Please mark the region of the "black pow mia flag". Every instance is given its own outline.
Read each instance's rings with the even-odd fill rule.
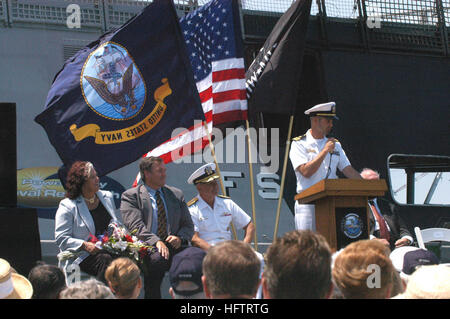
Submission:
[[[264,112],[286,114],[292,114],[295,107],[298,91],[306,39],[307,28],[311,7],[311,0],[296,0],[291,6],[280,18],[267,39],[264,45],[246,73],[246,85],[248,104],[249,113]]]

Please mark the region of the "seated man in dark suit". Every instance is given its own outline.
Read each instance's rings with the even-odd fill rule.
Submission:
[[[144,275],[144,290],[146,299],[161,299],[160,286],[165,273],[169,269],[173,255],[179,252],[188,245],[194,233],[194,226],[181,190],[165,185],[166,179],[166,168],[162,159],[158,157],[149,157],[141,160],[140,165],[140,172],[143,184],[125,191],[122,195],[120,208],[125,226],[131,231],[136,230],[136,236],[145,243],[155,247],[154,251],[147,258],[148,270],[148,275]]]
[[[369,216],[369,230],[371,239],[375,238],[381,241],[392,250],[398,247],[410,245],[413,243],[413,238],[411,234],[408,230],[405,223],[395,211],[395,207],[394,204],[383,198],[373,198],[369,200],[369,207],[372,213]],[[379,172],[366,168],[361,171],[361,177],[368,180],[379,179]]]

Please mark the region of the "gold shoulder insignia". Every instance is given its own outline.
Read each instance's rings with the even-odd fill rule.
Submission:
[[[231,199],[231,197],[226,196],[222,195],[218,195],[218,197],[226,199]]]
[[[302,138],[306,136],[306,134],[296,137],[295,137],[291,140],[295,141],[298,141],[302,139]]]
[[[199,200],[197,199],[199,198],[195,197],[194,198],[190,200],[187,204],[188,207],[192,206],[194,204]]]

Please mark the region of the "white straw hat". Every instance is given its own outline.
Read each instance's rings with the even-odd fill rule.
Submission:
[[[16,273],[15,271],[6,260],[0,258],[0,299],[31,299],[33,293],[33,289],[31,284],[28,279],[21,275]]]

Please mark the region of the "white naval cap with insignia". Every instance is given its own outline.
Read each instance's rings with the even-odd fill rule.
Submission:
[[[336,103],[334,102],[328,102],[326,103],[318,104],[304,112],[305,114],[311,116],[309,117],[318,116],[332,117],[335,119],[339,119],[336,115]]]
[[[215,172],[216,167],[214,163],[209,163],[202,166],[195,171],[191,175],[187,180],[188,184],[208,183],[209,182],[218,178],[219,178],[219,175]]]

